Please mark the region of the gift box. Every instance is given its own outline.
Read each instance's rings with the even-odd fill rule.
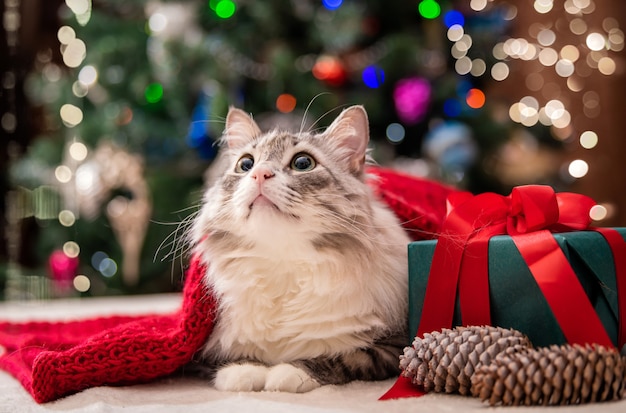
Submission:
[[[488,242],[488,279],[491,325],[517,329],[528,335],[535,346],[543,346],[568,342],[559,324],[530,270],[511,237],[507,235],[492,236]],[[552,234],[574,271],[578,280],[613,344],[618,345],[618,323],[619,313],[616,274],[612,251],[601,233],[594,231],[576,231]],[[412,335],[418,330],[433,257],[437,241],[421,241],[411,243],[408,248],[409,266],[409,331]],[[459,298],[457,294],[453,322],[453,326],[462,325]],[[626,240],[626,228],[615,228],[620,235]],[[580,324],[577,328],[584,329],[587,326]]]
[[[466,192],[451,193],[447,199],[447,212],[436,241],[420,241],[409,244],[409,333],[417,337],[436,331],[461,325],[472,326],[489,325],[516,329],[525,333],[536,346],[566,343],[584,345],[592,343],[608,347],[626,347],[626,228],[591,228],[590,210],[596,205],[594,200],[584,195],[572,193],[556,193],[550,186],[528,185],[514,188],[508,197],[490,192],[476,195]],[[418,386],[413,386],[408,378],[401,376],[394,385],[381,399],[417,396],[425,394]]]

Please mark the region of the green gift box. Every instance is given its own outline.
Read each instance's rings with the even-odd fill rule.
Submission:
[[[491,325],[516,329],[528,335],[535,346],[566,343],[565,337],[538,285],[510,236],[498,235],[489,239],[488,268]],[[593,231],[577,231],[552,234],[564,253],[613,343],[617,345],[618,337],[618,300],[616,275],[612,252],[608,244],[600,233]],[[409,274],[409,334],[415,335],[418,329],[434,251],[438,241],[418,241],[408,245]],[[461,316],[459,308],[458,293],[453,322],[454,326],[461,325]],[[626,228],[616,228],[620,235],[626,240]]]

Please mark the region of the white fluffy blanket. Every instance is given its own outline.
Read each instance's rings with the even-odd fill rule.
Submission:
[[[233,393],[217,391],[201,380],[189,378],[167,378],[148,384],[123,387],[97,387],[42,405],[37,404],[18,382],[5,372],[0,371],[0,413],[83,412],[133,412],[142,413],[177,412],[192,413],[196,412],[311,413],[328,413],[369,412],[373,413],[446,412],[503,411],[540,413],[546,411],[558,413],[602,411],[608,413],[626,412],[626,399],[619,402],[577,406],[536,408],[491,408],[475,399],[459,396],[432,394],[419,398],[381,401],[377,399],[392,385],[393,380],[382,382],[354,382],[344,386],[326,386],[304,394],[293,394],[268,392],[250,393]],[[162,295],[58,300],[33,303],[0,302],[0,318],[19,321],[39,319],[44,320],[66,320],[113,314],[138,314],[173,311],[179,306],[180,296],[175,294]]]

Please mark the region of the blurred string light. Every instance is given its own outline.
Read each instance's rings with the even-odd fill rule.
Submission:
[[[496,81],[506,80],[510,73],[509,60],[534,61],[540,63],[540,69],[528,74],[524,80],[526,87],[538,96],[527,96],[512,104],[509,110],[509,116],[514,121],[528,127],[540,124],[550,127],[555,140],[570,140],[575,130],[574,125],[577,114],[571,113],[567,106],[582,99],[582,114],[591,119],[598,117],[602,110],[598,93],[594,89],[590,76],[595,73],[609,77],[618,71],[619,60],[613,55],[623,51],[625,38],[623,31],[614,17],[599,18],[594,15],[597,9],[595,0],[568,0],[556,2],[552,0],[534,0],[532,4],[534,11],[543,15],[551,15],[559,11],[558,21],[538,22],[528,26],[528,36],[504,39],[493,48],[492,53],[497,62],[485,71]],[[460,74],[479,74],[472,71],[473,60],[469,59],[469,48],[464,44],[458,45],[467,34],[462,26],[448,25],[448,39],[454,43],[450,54],[458,60],[455,67]],[[571,178],[579,179],[587,175],[590,166],[584,159],[575,159],[564,168]],[[593,130],[581,132],[576,142],[584,149],[593,149],[599,144],[599,137]],[[470,0],[470,9],[479,12],[496,5],[489,0]],[[504,4],[498,7],[508,8],[504,15],[516,16],[515,6]]]
[[[97,85],[98,78],[98,69],[92,65],[83,66],[87,53],[87,46],[85,42],[77,37],[76,31],[68,25],[63,25],[57,32],[63,63],[69,68],[78,70],[77,79],[73,84],[71,89],[74,96],[79,99],[88,95],[90,89]],[[73,134],[66,146],[68,156],[63,164],[57,166],[54,171],[54,176],[60,185],[77,185],[79,182],[76,165],[86,159],[89,151],[86,145],[78,140],[77,135]],[[74,128],[82,123],[84,115],[79,103],[75,102],[62,104],[59,110],[59,115],[64,126],[69,129]],[[86,25],[91,18],[92,0],[65,0],[66,5],[74,15],[78,24],[82,26]],[[57,216],[58,221],[63,227],[73,227],[78,217],[76,211],[71,207],[60,210]],[[74,241],[65,241],[62,250],[64,255],[69,259],[75,259],[77,264],[81,249],[78,243]],[[90,287],[90,279],[83,275],[77,275],[73,280],[72,284],[77,291],[82,292],[88,291]],[[60,68],[50,63],[44,68],[44,74],[50,82],[60,80]]]

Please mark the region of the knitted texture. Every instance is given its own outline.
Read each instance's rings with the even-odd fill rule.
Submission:
[[[207,339],[212,329],[216,303],[212,295],[208,293],[202,281],[204,268],[195,258],[187,272],[182,307],[174,314],[145,316],[118,316],[61,323],[31,322],[19,324],[0,322],[0,343],[6,350],[0,359],[0,367],[16,377],[37,402],[41,403],[94,386],[140,383],[170,374],[189,361],[197,350]]]
[[[217,306],[215,298],[206,288],[202,280],[205,269],[198,259],[192,259],[185,280],[181,308],[172,314],[161,315],[104,317],[68,322],[30,322],[22,323],[0,322],[0,344],[5,350],[0,349],[0,367],[14,376],[38,403],[43,403],[93,386],[108,385],[124,385],[145,382],[170,374],[187,363],[207,339],[213,327]],[[368,182],[375,192],[397,215],[413,239],[434,238],[445,216],[447,196],[455,190],[434,182],[371,166],[368,170]]]
[[[372,177],[368,182],[380,199],[386,203],[394,212],[411,238],[416,240],[436,239],[446,215],[446,203],[449,195],[459,191],[453,188],[445,186],[437,182],[412,176],[388,169],[376,167],[369,167],[367,173]]]

